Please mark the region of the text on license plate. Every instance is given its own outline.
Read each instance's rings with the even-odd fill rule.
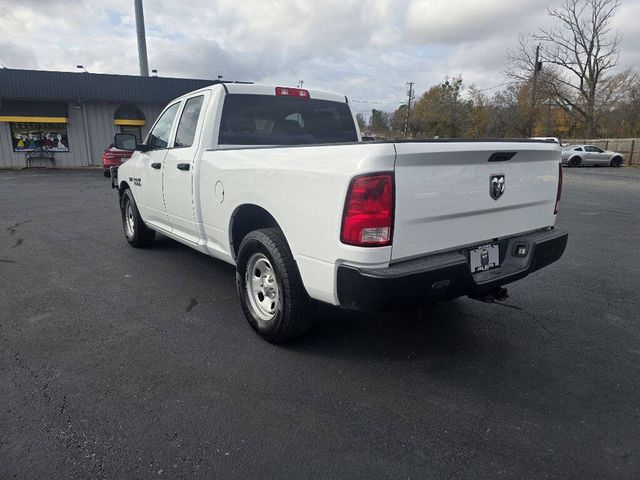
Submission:
[[[470,250],[470,268],[472,273],[475,273],[488,270],[495,267],[499,266],[499,245],[486,245]]]

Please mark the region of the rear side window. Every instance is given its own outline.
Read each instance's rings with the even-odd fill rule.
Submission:
[[[222,115],[218,143],[224,145],[288,145],[357,142],[357,130],[347,103],[315,99],[262,95],[229,94],[225,98]]]
[[[584,150],[580,147],[578,147],[573,150],[577,151],[582,151]]]
[[[193,145],[197,125],[204,97],[205,96],[199,96],[197,97],[189,98],[186,102],[183,111],[181,115],[176,134],[174,145],[176,147],[189,147]]]

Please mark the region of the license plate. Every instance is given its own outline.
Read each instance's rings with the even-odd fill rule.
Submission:
[[[499,245],[486,245],[470,250],[470,268],[472,273],[482,272],[499,266]]]

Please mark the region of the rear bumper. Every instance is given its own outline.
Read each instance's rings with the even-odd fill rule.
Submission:
[[[338,266],[337,279],[337,291],[340,305],[349,308],[364,310],[387,310],[399,307],[448,300],[464,295],[480,295],[517,280],[558,260],[563,254],[567,244],[568,234],[565,230],[554,228],[548,229],[502,239],[497,242],[500,246],[500,266],[484,272],[472,274],[470,269],[468,248],[424,257],[394,264],[386,268],[366,269],[344,265]],[[514,256],[516,246],[526,244],[529,252],[523,257]]]
[[[108,170],[111,167],[117,167],[121,165],[122,163],[121,161],[109,160],[102,159],[103,168],[104,170]]]

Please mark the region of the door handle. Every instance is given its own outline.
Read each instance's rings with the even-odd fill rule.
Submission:
[[[160,169],[161,167],[161,163],[159,162],[154,162],[153,164],[152,162],[150,166],[155,169]]]
[[[177,169],[181,170],[186,171],[190,170],[190,164],[188,163],[179,163],[176,165]]]

